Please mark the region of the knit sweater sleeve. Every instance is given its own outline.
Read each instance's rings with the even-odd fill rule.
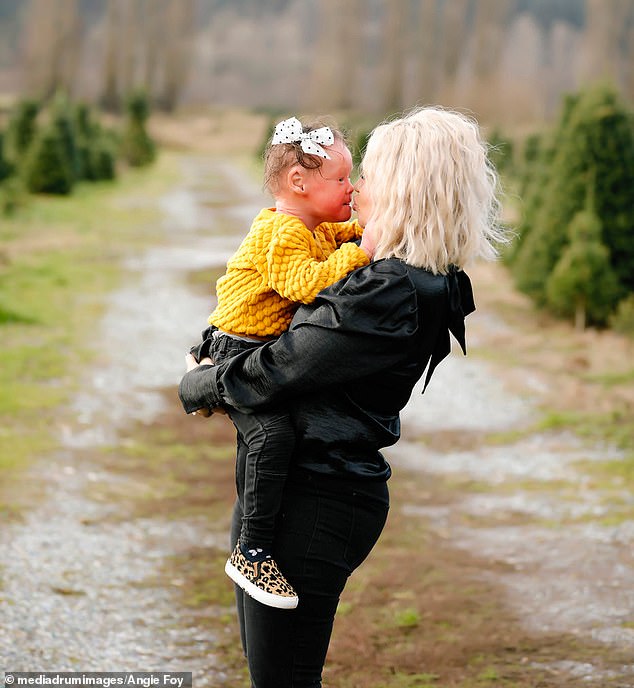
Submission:
[[[180,383],[179,394],[185,411],[189,413],[200,408],[226,404],[245,412],[272,404],[283,403],[294,397],[334,385],[344,386],[399,365],[409,355],[411,343],[419,328],[416,291],[405,269],[396,262],[383,261],[368,265],[320,293],[313,304],[300,307],[289,330],[273,341],[234,357],[217,366],[201,366],[186,374]]]
[[[332,229],[334,234],[335,240],[338,246],[346,242],[353,241],[362,237],[363,233],[363,228],[359,225],[358,221],[355,220],[350,222],[332,223],[328,223]]]
[[[367,265],[369,261],[366,253],[354,243],[344,243],[325,260],[319,261],[313,255],[314,238],[308,229],[300,228],[296,224],[292,225],[283,224],[278,229],[272,239],[267,255],[267,276],[270,287],[283,297],[295,302],[311,303],[322,289],[338,281],[354,269]]]

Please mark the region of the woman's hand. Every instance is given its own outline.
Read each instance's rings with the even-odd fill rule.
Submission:
[[[188,353],[186,356],[186,369],[188,373],[201,365],[213,365],[213,361],[208,357],[203,359],[199,362],[195,359],[193,355]],[[226,414],[226,411],[220,407],[218,407],[213,410],[206,408],[202,408],[192,412],[192,415],[198,415],[204,417],[210,417],[213,413]]]

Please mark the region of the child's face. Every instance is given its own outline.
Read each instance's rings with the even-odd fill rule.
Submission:
[[[352,160],[351,153],[342,141],[338,140],[326,149],[330,158],[324,160],[321,168],[309,171],[310,185],[310,202],[312,206],[313,215],[319,217],[321,221],[340,222],[349,220],[351,215],[351,203],[353,187],[349,177],[352,170]]]

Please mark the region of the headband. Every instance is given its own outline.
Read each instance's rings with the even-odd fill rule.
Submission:
[[[315,155],[327,159],[331,158],[319,144],[326,145],[332,145],[334,142],[334,136],[332,130],[328,127],[322,127],[305,133],[301,123],[297,118],[293,117],[280,122],[276,125],[271,144],[274,145],[299,142],[304,153]]]

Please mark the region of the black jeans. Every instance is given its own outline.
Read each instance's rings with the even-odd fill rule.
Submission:
[[[293,610],[282,610],[260,604],[236,586],[236,597],[242,644],[248,663],[253,688],[319,688],[339,597],[350,575],[368,555],[376,542],[386,521],[389,505],[388,491],[386,482],[347,482],[306,473],[291,473],[286,484],[274,538],[274,557],[299,595],[299,606]],[[238,481],[238,500],[234,509],[232,529],[232,544],[237,541],[241,524],[243,487]],[[238,467],[244,462],[244,447],[238,445]]]
[[[289,463],[295,445],[295,432],[288,413],[276,410],[246,414],[229,407],[228,413],[237,430],[240,440],[247,449],[244,464],[240,469],[243,473],[237,480],[243,483],[242,503],[243,507],[242,528],[240,536],[241,543],[246,546],[272,547],[275,520],[280,509],[284,484],[287,476]],[[208,352],[214,362],[219,363],[243,351],[258,347],[262,343],[243,340],[226,335],[213,336],[214,327],[207,331],[208,343]]]

